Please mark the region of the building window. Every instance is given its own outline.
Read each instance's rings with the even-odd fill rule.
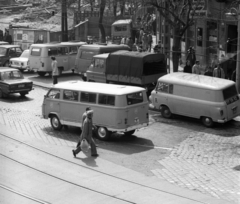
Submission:
[[[197,28],[197,46],[198,46],[202,47],[203,41],[203,28]]]

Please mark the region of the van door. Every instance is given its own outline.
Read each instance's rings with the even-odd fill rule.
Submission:
[[[30,50],[29,60],[29,64],[30,70],[37,71],[42,67],[41,59],[42,48],[36,47],[32,47]]]
[[[145,102],[144,99],[144,94],[147,94],[144,92],[136,92],[138,93],[134,93],[128,94],[126,95],[127,99],[127,111],[126,109],[127,115],[127,127],[135,126],[140,124],[147,123],[148,121],[148,102]]]
[[[51,89],[45,97],[44,100],[42,107],[42,114],[44,118],[48,118],[48,116],[50,113],[54,113],[55,114],[59,117],[60,117],[60,90],[58,89]]]
[[[74,126],[79,126],[81,123],[81,116],[79,98],[79,92],[77,91],[67,90],[63,90],[63,100],[60,105],[61,118],[64,123]]]
[[[61,67],[62,69],[62,71],[66,71],[69,70],[69,61],[68,48],[66,47],[59,47],[58,50],[58,56],[56,56],[56,60],[58,61],[58,67]]]

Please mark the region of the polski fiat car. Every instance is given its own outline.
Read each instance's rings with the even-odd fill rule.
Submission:
[[[29,50],[24,50],[20,57],[12,58],[10,59],[9,66],[13,68],[19,69],[21,71],[27,70],[29,67]]]
[[[9,94],[18,93],[22,96],[24,96],[29,93],[32,89],[33,85],[32,81],[25,79],[24,78],[21,72],[17,69],[6,67],[0,67],[0,98],[3,98],[8,96]]]

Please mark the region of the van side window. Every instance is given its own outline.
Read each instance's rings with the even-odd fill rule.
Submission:
[[[130,105],[140,103],[144,102],[143,101],[143,96],[142,92],[136,92],[138,93],[127,94],[127,104]]]
[[[173,84],[169,84],[169,93],[172,94],[173,94]]]
[[[77,54],[78,48],[77,46],[73,46],[69,47],[69,54]]]
[[[48,56],[53,56],[57,55],[58,51],[57,52],[57,48],[49,48],[48,51]]]
[[[93,93],[82,92],[81,95],[81,100],[79,101],[83,102],[96,103],[96,95],[97,94]]]
[[[50,90],[47,96],[49,98],[56,99],[60,99],[60,90],[55,89],[51,89],[53,90]]]
[[[99,96],[98,103],[101,104],[106,105],[110,105],[114,106],[115,104],[115,96],[111,95],[99,94]]]
[[[78,95],[79,95],[77,91],[65,90],[64,89],[63,96],[64,101],[65,100],[78,101]]]

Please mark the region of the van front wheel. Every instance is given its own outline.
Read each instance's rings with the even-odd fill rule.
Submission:
[[[102,127],[97,127],[97,137],[101,140],[108,140],[110,136],[111,133],[106,129],[108,128]]]
[[[202,117],[201,119],[203,124],[207,127],[212,127],[213,125],[213,120],[211,118],[207,117]]]
[[[62,129],[62,125],[59,119],[56,115],[55,115],[51,116],[51,117],[50,121],[51,119],[51,125],[54,130],[61,130]]]
[[[172,117],[172,114],[169,108],[165,106],[162,106],[161,109],[161,114],[164,118],[168,118],[168,119]]]

